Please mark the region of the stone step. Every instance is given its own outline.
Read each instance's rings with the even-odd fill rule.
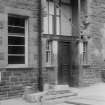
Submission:
[[[29,92],[27,95],[27,91],[25,92],[26,94],[25,93],[23,97],[26,101],[30,102],[34,102],[35,104],[35,102],[40,103],[48,103],[48,105],[52,104],[50,103],[54,103],[54,104],[58,102],[63,102],[61,101],[65,100],[70,97],[77,96],[77,94],[71,91],[69,86],[67,85],[55,85],[53,86],[52,84],[51,86],[47,86],[51,88],[47,88],[44,92],[33,93],[29,94]]]
[[[55,100],[63,98],[66,98],[72,96],[76,96],[77,94],[67,90],[65,91],[54,91],[50,93],[45,94],[44,98],[43,96],[44,100],[48,101],[49,100]]]
[[[90,104],[79,102],[73,102],[65,101],[65,104],[71,105],[69,104],[76,105],[90,105]]]
[[[43,98],[45,103],[45,105],[52,105],[59,104],[69,99],[75,97],[73,96],[77,96],[77,94],[72,92],[68,93],[70,92],[66,93],[62,93],[61,95],[61,93],[54,95],[51,94],[46,96]],[[43,101],[42,100],[42,102],[43,102]]]
[[[47,102],[55,102],[55,104],[58,100],[62,100],[63,98],[63,100],[67,98],[67,97],[76,96],[77,94],[73,92],[72,92],[69,90],[60,90],[56,91],[52,91],[44,92],[34,93],[28,94],[25,96],[23,96],[26,101],[31,102],[38,102],[38,103],[42,101]]]
[[[74,104],[62,103],[60,103],[58,104],[55,105],[74,105]]]

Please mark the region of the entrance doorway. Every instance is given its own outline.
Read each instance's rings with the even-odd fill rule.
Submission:
[[[71,46],[70,42],[64,41],[59,41],[58,46],[58,84],[69,84],[70,80],[70,69],[71,67],[70,68],[71,64],[71,53],[70,49],[71,51]]]

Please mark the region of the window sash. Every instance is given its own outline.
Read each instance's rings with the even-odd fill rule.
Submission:
[[[27,48],[26,50],[28,44],[27,43],[27,37],[28,39],[26,29],[27,27],[28,29],[27,24],[27,20],[26,18],[22,18],[21,17],[22,16],[17,16],[15,20],[17,19],[19,20],[17,21],[21,21],[21,18],[23,20],[22,21],[25,23],[19,23],[17,22],[16,24],[16,20],[15,22],[12,22],[11,18],[14,18],[14,14],[13,16],[11,15],[8,16],[8,64],[26,64],[28,60],[26,58],[27,53],[28,55],[27,50]],[[10,19],[11,21],[10,23],[9,21]]]
[[[46,64],[51,65],[52,63],[52,41],[49,41],[49,39],[46,43]]]
[[[25,38],[24,37],[12,36],[8,36],[8,45],[24,45],[25,43]]]
[[[88,59],[87,56],[87,48],[88,44],[87,46],[88,43],[87,42],[83,42],[83,63],[86,64],[87,64]]]
[[[20,56],[16,55],[8,55],[8,63],[11,64],[21,64],[25,63],[25,56],[24,56],[20,55],[22,56],[18,55]]]

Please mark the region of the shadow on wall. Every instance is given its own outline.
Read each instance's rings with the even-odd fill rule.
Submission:
[[[105,71],[104,69],[101,73],[102,81],[103,82],[105,82]]]

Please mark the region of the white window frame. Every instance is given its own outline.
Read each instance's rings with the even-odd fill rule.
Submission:
[[[52,44],[53,42],[51,40],[46,40],[46,66],[51,66],[52,65]],[[49,53],[47,57],[47,53]],[[48,43],[50,44],[48,45]],[[47,59],[49,60],[47,61]],[[50,42],[50,43],[49,43]],[[48,57],[48,58],[47,58]]]
[[[89,42],[85,41],[83,43],[83,64],[87,64],[88,60],[87,55],[87,51],[88,43]]]
[[[25,36],[24,34],[25,42],[24,46],[25,44],[24,48],[25,46],[25,63],[23,64],[8,64],[8,66],[6,67],[10,68],[14,68],[23,67],[27,67],[28,65],[28,20],[29,20],[27,16],[23,16],[18,14],[19,15],[15,14],[8,14],[9,17],[9,15],[12,16],[18,15],[16,16],[20,17],[18,16],[23,17],[24,17],[25,21],[25,34],[24,32]]]

